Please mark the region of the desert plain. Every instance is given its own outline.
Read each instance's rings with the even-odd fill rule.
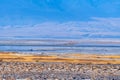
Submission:
[[[120,55],[107,55],[89,54],[74,54],[76,53],[70,54],[63,54],[59,55],[55,54],[48,55],[44,54],[35,54],[37,55],[29,54],[24,54],[9,52],[0,52],[0,79],[3,80],[120,80]]]

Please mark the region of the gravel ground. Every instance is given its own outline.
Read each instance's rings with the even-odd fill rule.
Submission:
[[[52,63],[48,62],[45,63],[41,62],[33,63],[11,62],[1,62],[0,65],[0,80],[31,80],[120,80],[120,65],[114,64],[103,64],[99,65],[95,64],[97,65],[89,64],[82,64],[66,63],[56,63],[50,62]]]

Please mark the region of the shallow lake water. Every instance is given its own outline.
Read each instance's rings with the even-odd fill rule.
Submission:
[[[64,41],[54,40],[1,40],[0,43],[0,51],[3,52],[13,52],[28,53],[40,54],[43,53],[56,53],[60,54],[69,53],[81,53],[86,54],[84,53],[91,54],[120,54],[120,44],[118,43],[107,43],[107,45],[104,41],[104,43],[98,42],[82,42],[76,41],[78,42],[74,41],[66,41],[62,40]]]

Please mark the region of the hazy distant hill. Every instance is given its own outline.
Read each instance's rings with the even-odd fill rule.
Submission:
[[[11,25],[1,26],[0,29],[0,34],[1,38],[4,37],[22,38],[67,38],[84,39],[88,39],[92,38],[93,39],[97,38],[104,39],[102,38],[106,39],[107,38],[116,39],[114,38],[119,39],[120,37],[120,25],[119,27],[120,23],[119,24],[120,20],[119,18],[118,18],[94,18],[88,21],[77,21],[61,22],[45,22],[37,24],[20,25]]]

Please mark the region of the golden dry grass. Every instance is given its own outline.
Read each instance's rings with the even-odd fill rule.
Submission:
[[[88,55],[84,54],[72,54],[58,55],[60,56],[54,55],[48,55],[50,56],[46,55],[27,55],[29,54],[25,55],[25,54],[9,53],[1,52],[0,55],[0,61],[15,62],[13,61],[18,62],[65,62],[74,63],[89,64],[120,64],[120,55],[99,55],[91,54],[93,55],[87,54]]]

